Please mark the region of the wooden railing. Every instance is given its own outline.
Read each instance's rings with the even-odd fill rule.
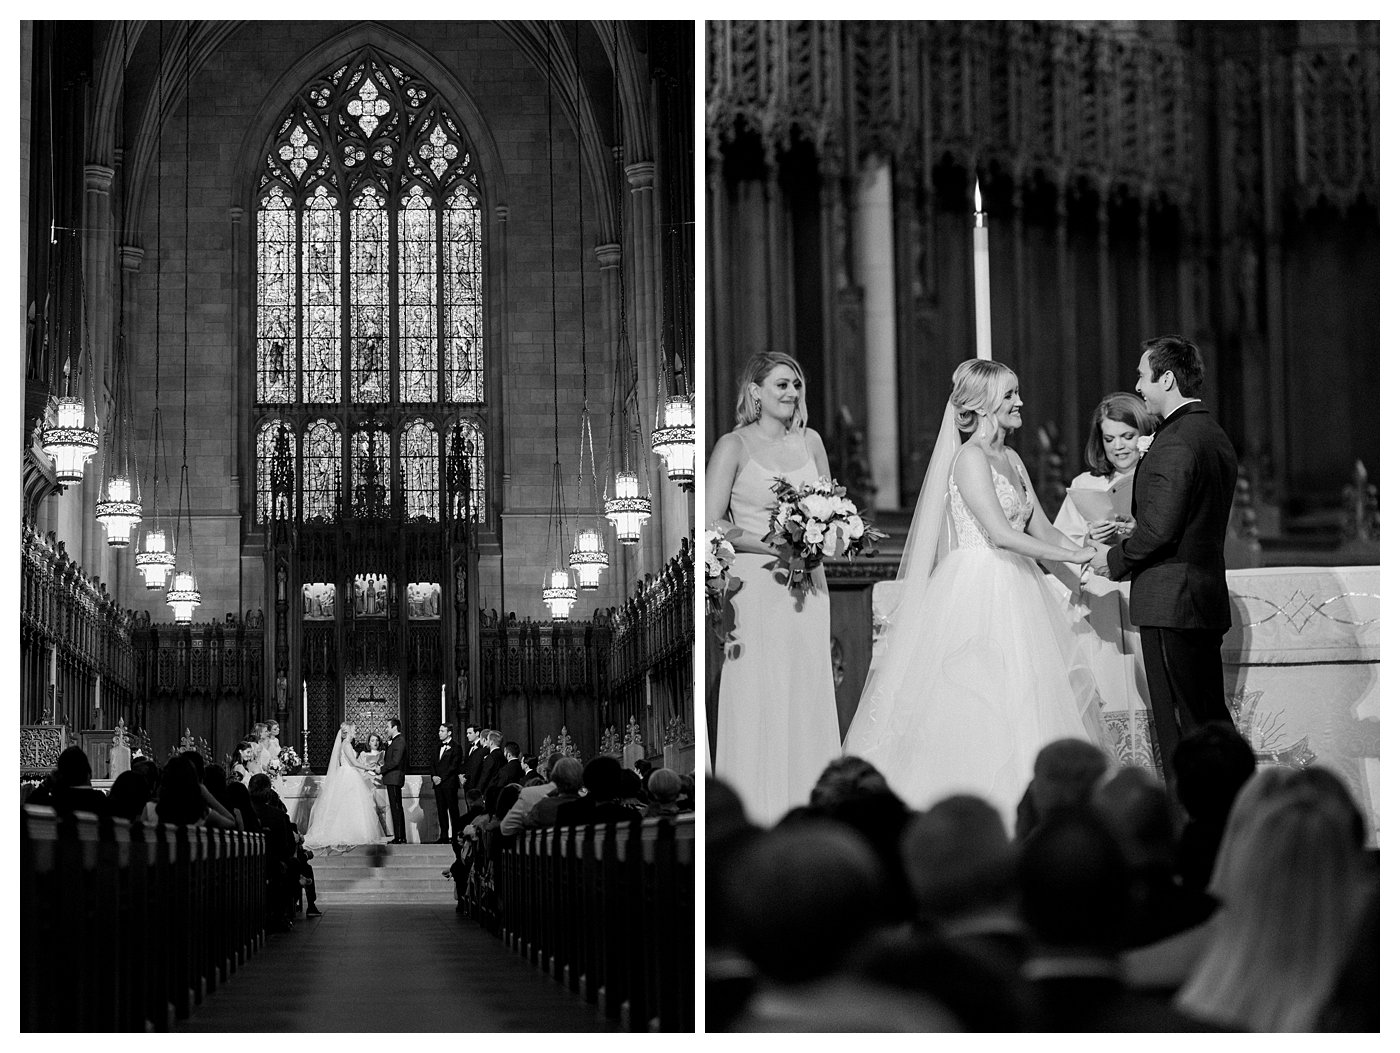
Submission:
[[[633,1031],[690,1032],[694,1027],[694,818],[688,814],[677,819],[654,819],[620,828],[616,825],[529,830],[499,855],[494,907],[483,921],[497,924],[505,945],[598,1008],[608,1018]]]
[[[607,659],[607,708],[601,716],[602,724],[623,727],[633,718],[639,725],[648,754],[661,754],[663,745],[682,746],[693,742],[694,557],[690,541],[683,539],[679,553],[667,562],[660,573],[639,582],[632,598],[611,613],[612,634]]]
[[[150,827],[81,813],[60,817],[47,807],[23,806],[21,818],[21,1031],[166,1031],[262,945],[265,901],[265,847],[263,834],[161,825]]]
[[[25,524],[22,528],[20,611],[20,724],[62,723],[76,730],[90,726],[95,703],[100,702],[103,712],[132,721],[131,700],[139,692],[136,660],[132,644],[133,614],[118,607],[99,580],[87,576],[52,533],[42,536]],[[97,693],[97,677],[101,677],[100,701]]]

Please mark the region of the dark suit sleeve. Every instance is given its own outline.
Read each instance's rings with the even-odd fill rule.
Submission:
[[[1190,512],[1190,496],[1193,491],[1196,472],[1195,458],[1192,449],[1184,443],[1175,442],[1152,449],[1139,465],[1135,484],[1139,497],[1135,515],[1136,525],[1133,533],[1108,551],[1107,561],[1111,576],[1115,581],[1130,577],[1141,568],[1171,555],[1179,543]]]
[[[399,735],[386,748],[385,758],[381,766],[381,775],[400,769],[402,766],[403,748],[402,744],[403,736]]]

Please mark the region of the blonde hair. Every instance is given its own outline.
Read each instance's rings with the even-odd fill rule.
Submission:
[[[760,385],[776,367],[785,366],[793,371],[799,383],[797,404],[790,428],[805,428],[808,417],[806,399],[806,379],[801,366],[792,356],[781,352],[759,352],[751,357],[746,363],[740,377],[736,415],[736,426],[751,424],[759,419],[759,409],[756,400],[751,397],[748,389],[751,384]]]
[[[1362,854],[1356,838],[1352,810],[1335,796],[1298,779],[1271,786],[1274,791],[1239,831],[1234,864],[1218,875],[1217,892],[1222,901],[1208,945],[1177,999],[1178,1006],[1195,1017],[1260,1032],[1309,1031],[1330,992],[1349,949],[1349,935],[1362,888]],[[1300,934],[1305,934],[1306,948],[1299,948]]]
[[[1002,378],[1015,376],[1014,371],[1004,364],[996,361],[979,359],[969,359],[960,363],[953,373],[951,401],[956,411],[956,421],[959,431],[969,433],[975,430],[979,413],[988,411],[1000,392]]]

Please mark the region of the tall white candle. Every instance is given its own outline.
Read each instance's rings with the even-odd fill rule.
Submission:
[[[980,182],[974,182],[974,229],[973,234],[976,336],[977,358],[987,360],[992,359],[989,260],[989,243],[986,213],[982,209]]]
[[[445,683],[442,685],[441,704],[441,723],[446,724],[447,709]]]
[[[302,729],[305,730],[308,728],[308,694],[306,682],[304,680],[303,685]]]
[[[101,678],[100,674],[96,678],[95,686],[94,707],[95,709],[100,710],[101,706]]]

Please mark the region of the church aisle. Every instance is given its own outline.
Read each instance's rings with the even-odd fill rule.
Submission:
[[[182,1032],[480,1032],[580,1032],[617,1030],[594,1009],[511,953],[473,920],[455,914],[449,897],[442,905],[328,905],[322,918],[297,921],[290,933],[271,935],[262,951],[214,992],[176,1030]]]

